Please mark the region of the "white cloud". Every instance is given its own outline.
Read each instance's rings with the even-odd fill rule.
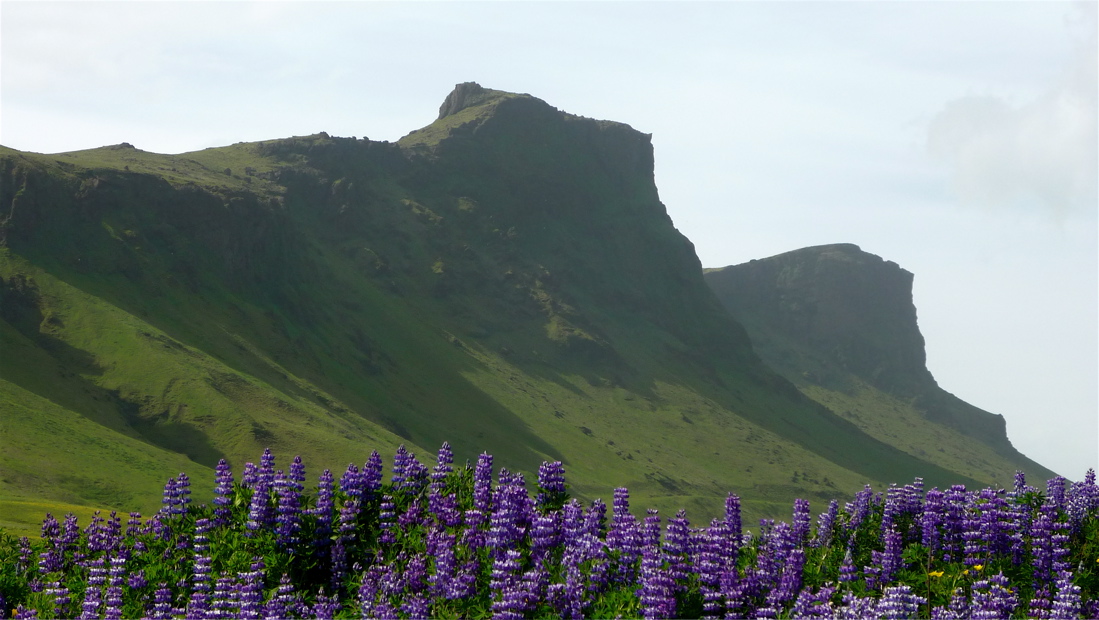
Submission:
[[[1040,202],[1059,215],[1096,206],[1099,169],[1097,130],[1097,79],[1096,4],[1082,3],[1076,8],[1082,19],[1074,20],[1070,26],[1085,26],[1087,31],[1075,47],[1067,70],[1045,93],[1031,102],[1017,107],[997,96],[968,96],[949,102],[929,125],[927,146],[932,155],[952,165],[954,188],[965,201],[992,206],[1000,206]]]

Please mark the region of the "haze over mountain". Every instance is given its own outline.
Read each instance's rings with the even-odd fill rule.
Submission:
[[[953,424],[952,413],[905,418],[914,430],[882,432],[864,416],[888,417],[873,399],[904,398],[891,384],[870,395],[831,388],[830,398],[854,398],[846,409],[769,369],[767,344],[756,355],[748,334],[708,288],[691,242],[674,228],[654,186],[651,138],[623,124],[569,115],[532,96],[494,91],[467,82],[448,95],[435,122],[393,143],[318,135],[231,145],[178,155],[149,154],[127,144],[53,155],[0,150],[0,241],[0,426],[7,447],[0,456],[0,502],[39,500],[146,510],[156,507],[163,479],[182,471],[207,481],[220,457],[238,467],[269,446],[278,454],[340,471],[376,450],[388,455],[402,442],[426,461],[447,440],[461,460],[489,450],[501,465],[530,472],[544,459],[563,460],[576,494],[608,497],[613,486],[629,486],[639,507],[690,508],[694,514],[714,514],[729,491],[742,495],[749,518],[785,512],[795,495],[819,502],[862,486],[924,478],[928,485],[1007,483],[1017,467],[1041,477],[1049,471],[1006,448],[1001,426]],[[892,367],[888,378],[923,386],[917,363]],[[928,430],[967,434],[970,444],[942,442]],[[972,463],[972,439],[989,447]],[[888,338],[910,337],[905,314],[896,333]],[[819,363],[819,373],[849,371]]]
[[[1021,454],[1009,442],[1003,417],[975,408],[942,389],[926,368],[924,340],[919,330],[912,295],[913,274],[850,243],[805,248],[739,265],[706,270],[705,280],[732,315],[748,330],[755,351],[771,367],[795,384],[802,392],[879,439],[912,454],[950,464],[950,468],[977,477],[994,477],[1006,467],[1025,462],[1030,470],[1049,478],[1054,474]]]

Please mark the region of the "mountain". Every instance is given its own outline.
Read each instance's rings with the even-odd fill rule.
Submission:
[[[445,440],[461,460],[489,450],[499,465],[532,473],[543,459],[563,460],[575,495],[608,498],[613,487],[629,486],[637,507],[689,508],[694,516],[716,515],[730,490],[742,495],[748,517],[785,514],[795,495],[820,501],[861,487],[921,477],[938,486],[987,480],[950,466],[938,454],[918,455],[890,444],[807,396],[759,360],[746,333],[709,290],[691,243],[675,229],[654,187],[651,137],[626,125],[565,114],[533,96],[490,90],[468,82],[447,96],[436,121],[394,143],[316,134],[162,156],[125,144],[50,156],[0,149],[0,431],[8,448],[0,453],[0,501],[11,507],[30,500],[155,510],[163,481],[181,470],[204,482],[220,457],[238,468],[270,446],[283,463],[297,453],[308,463],[340,471],[376,450],[388,457],[402,442],[427,463]],[[197,485],[196,498],[211,494],[210,483]],[[1014,470],[1006,467],[996,478],[1007,482]]]
[[[1056,475],[1018,452],[1008,440],[1004,417],[975,408],[940,387],[927,369],[923,338],[919,330],[912,295],[913,274],[850,243],[805,248],[735,266],[706,270],[705,279],[722,303],[747,330],[761,358],[806,394],[876,438],[919,458],[929,458],[957,472],[992,483],[999,482],[1003,471],[1016,467],[1045,479]]]

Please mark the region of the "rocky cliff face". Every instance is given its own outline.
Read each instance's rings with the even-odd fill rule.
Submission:
[[[759,332],[753,340],[761,351],[770,351],[775,358],[778,334],[786,342],[819,355],[824,367],[855,374],[886,390],[910,394],[933,381],[925,366],[924,340],[917,326],[916,310],[912,298],[913,275],[892,262],[862,251],[854,244],[839,244],[800,249],[765,259],[709,272],[706,278],[719,298],[734,315],[758,326]],[[804,368],[805,372],[818,373],[825,369]]]
[[[864,385],[914,408],[928,422],[945,426],[979,441],[1024,469],[1034,469],[1036,464],[1018,453],[1008,440],[1003,417],[975,408],[941,389],[927,369],[923,338],[919,330],[912,294],[913,274],[850,243],[805,248],[734,266],[706,271],[706,281],[724,305],[748,330],[757,351],[766,362],[811,394],[821,392],[856,394]]]

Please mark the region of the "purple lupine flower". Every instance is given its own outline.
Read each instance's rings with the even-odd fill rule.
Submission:
[[[762,587],[769,588],[778,584],[783,574],[783,568],[795,547],[791,526],[783,521],[775,525],[773,520],[761,520],[760,556],[757,560],[755,574]]]
[[[432,596],[438,598],[447,598],[451,591],[451,586],[457,566],[455,550],[456,535],[438,530],[433,530],[428,533],[426,544],[426,553],[434,559],[434,571],[427,577],[428,587]]]
[[[396,523],[395,502],[389,493],[383,494],[379,509],[378,540],[379,544],[393,544],[396,540]]]
[[[259,468],[256,473],[257,477],[256,485],[263,485],[269,488],[273,485],[274,481],[275,465],[275,457],[268,446],[261,455]]]
[[[430,475],[430,479],[428,499],[428,511],[439,522],[449,527],[460,525],[461,515],[457,505],[457,500],[455,494],[443,495],[446,478],[453,470],[453,454],[449,443],[444,442],[437,455],[437,462]]]
[[[60,525],[53,515],[49,511],[45,515],[41,529],[41,537],[44,541],[51,542],[55,542],[61,535],[61,529]]]
[[[1035,592],[1029,604],[1026,616],[1036,620],[1049,620],[1052,606],[1052,599],[1050,591],[1048,587],[1044,587]]]
[[[897,484],[891,484],[886,492],[882,515],[881,530],[883,534],[892,527],[897,516],[902,513],[905,507],[903,497],[903,490],[895,485]]]
[[[142,524],[142,516],[140,512],[129,512],[125,535],[130,538],[134,538],[140,533]]]
[[[22,573],[27,572],[30,568],[33,555],[33,551],[30,545],[29,538],[25,536],[21,536],[18,541],[19,553],[16,565],[17,572]]]
[[[399,610],[406,613],[409,618],[430,618],[430,602],[428,598],[421,593],[407,595]]]
[[[984,620],[1009,619],[1018,605],[1018,599],[1013,590],[1008,587],[1009,581],[1000,573],[974,583],[970,611],[972,617]]]
[[[189,478],[186,474],[181,472],[178,476],[176,485],[177,493],[177,500],[174,509],[174,514],[185,514],[191,501],[191,495],[190,482]]]
[[[579,538],[583,530],[584,517],[583,508],[579,500],[573,498],[562,507],[562,545],[566,547],[574,545]]]
[[[884,551],[879,555],[880,561],[878,563],[881,569],[879,577],[879,583],[884,585],[891,582],[899,569],[902,568],[902,539],[901,534],[894,529],[890,529],[884,535]],[[877,551],[872,553],[877,556]]]
[[[643,541],[638,522],[629,510],[629,493],[627,488],[619,487],[614,490],[614,497],[612,507],[612,523],[606,537],[606,542],[610,551],[617,553],[618,557],[617,571],[615,577],[619,583],[631,583],[635,581],[638,568],[638,562],[643,550]]]
[[[437,457],[437,462],[430,475],[430,482],[431,488],[441,492],[447,476],[453,471],[453,453],[450,444],[445,441],[440,448]]]
[[[357,593],[357,601],[361,617],[365,618],[374,617],[374,610],[380,591],[380,575],[382,571],[389,570],[388,565],[383,563],[376,563],[363,573]]]
[[[152,612],[149,617],[155,620],[164,620],[170,618],[172,613],[172,597],[171,592],[166,583],[161,582],[154,595],[154,600]]]
[[[275,593],[264,607],[263,617],[276,620],[301,615],[303,608],[300,598],[296,593],[288,575],[284,573],[281,578]]]
[[[261,616],[263,609],[264,581],[263,581],[265,565],[261,557],[255,556],[249,571],[238,573],[238,579],[240,584],[238,597],[239,605],[238,617],[242,620],[258,620]]]
[[[838,500],[831,500],[828,510],[818,517],[817,531],[815,536],[809,546],[816,548],[830,546],[833,538],[836,521],[838,514]]]
[[[931,609],[931,616],[933,620],[967,620],[971,617],[969,612],[970,608],[969,603],[964,591],[960,588],[956,588],[953,593],[950,602],[947,606],[937,606]]]
[[[406,496],[414,497],[425,489],[428,482],[428,478],[429,474],[428,470],[421,462],[417,460],[414,454],[408,453],[404,475],[403,479],[399,486]]]
[[[195,525],[192,593],[187,608],[188,615],[201,616],[209,609],[209,602],[211,590],[211,558],[208,553],[209,544],[207,535],[211,527],[211,521],[206,518],[201,518],[196,521]]]
[[[600,538],[604,531],[606,520],[606,504],[600,499],[596,497],[592,502],[585,514],[583,532],[595,538]]]
[[[786,603],[794,600],[802,586],[802,573],[804,568],[805,558],[804,550],[799,547],[790,550],[785,560],[778,586],[769,593],[766,600],[768,606],[775,609],[782,609]]]
[[[904,584],[885,588],[882,598],[878,602],[873,617],[888,620],[900,620],[914,617],[920,606],[926,603],[926,599],[913,593],[910,586]]]
[[[1099,488],[1095,483],[1095,469],[1089,469],[1083,480],[1072,484],[1065,500],[1065,509],[1072,531],[1079,532],[1087,516],[1099,509]]]
[[[1081,605],[1081,588],[1073,583],[1071,573],[1067,571],[1061,571],[1058,576],[1056,582],[1057,592],[1053,599],[1050,612],[1050,619],[1075,619],[1080,617]]]
[[[927,494],[923,512],[920,518],[922,544],[928,548],[932,558],[936,557],[940,549],[941,534],[940,527],[944,521],[945,495],[936,488],[932,488]]]
[[[840,618],[846,620],[861,620],[867,618],[876,618],[876,612],[878,600],[871,597],[857,597],[851,592],[845,592],[842,598],[840,606],[837,607],[835,618]]]
[[[491,511],[492,489],[492,478],[493,456],[487,453],[482,453],[478,458],[474,474],[473,508],[478,511],[483,515],[487,515]]]
[[[329,469],[325,469],[319,477],[316,504],[311,512],[316,518],[316,525],[314,535],[314,545],[322,550],[331,543],[332,526],[334,513],[334,477]]]
[[[334,593],[331,596],[325,595],[323,586],[322,586],[310,610],[310,615],[318,620],[331,620],[339,610],[340,606],[338,594]]]
[[[1008,514],[1004,500],[994,489],[986,488],[979,492],[977,507],[979,511],[976,528],[979,532],[980,538],[980,546],[987,557],[997,554],[1003,554],[1008,552],[1010,548],[1010,523],[1004,518]]]
[[[342,476],[340,482],[340,488],[341,492],[348,496],[361,500],[363,490],[361,484],[361,479],[359,470],[357,466],[353,464],[349,464]]]
[[[253,462],[245,462],[243,468],[241,484],[244,488],[253,489],[257,483],[259,478],[258,469]]]
[[[144,588],[149,584],[145,576],[144,569],[140,569],[130,574],[127,578],[127,586],[132,590]]]
[[[668,564],[667,574],[675,583],[673,592],[685,591],[687,578],[691,571],[689,552],[689,543],[690,529],[689,522],[686,516],[686,511],[681,509],[677,513],[675,517],[669,519],[666,530],[666,536],[663,544],[664,558]]]
[[[122,586],[125,580],[125,558],[116,556],[111,556],[109,560],[110,564],[110,568],[108,574],[108,586],[106,592],[105,609],[104,616],[106,620],[119,620],[122,616]]]
[[[435,517],[437,521],[446,527],[455,527],[462,524],[462,515],[456,494],[452,493],[445,495],[439,495],[432,491],[429,495],[429,510]]]
[[[225,459],[220,459],[215,471],[215,488],[213,502],[215,509],[215,526],[224,526],[228,521],[233,491],[233,475],[230,467]]]
[[[89,524],[84,531],[86,539],[86,546],[89,553],[97,553],[109,550],[109,543],[106,534],[106,529],[104,525],[104,520],[101,516],[101,512],[97,510],[94,514]]]
[[[76,552],[79,546],[80,530],[77,517],[72,513],[67,513],[62,529],[61,537],[58,540],[58,548],[63,554]]]
[[[240,604],[239,595],[232,578],[223,576],[216,579],[208,606],[208,617],[219,618],[237,618]]]
[[[535,504],[537,508],[542,509],[554,506],[559,506],[566,493],[565,475],[563,464],[559,461],[543,462],[538,471],[538,482],[539,492],[536,498]]]
[[[251,537],[258,531],[271,525],[272,517],[269,505],[273,479],[269,483],[266,475],[262,473],[262,468],[257,477],[249,507],[249,514],[245,532],[246,536]],[[265,455],[269,454],[268,450]]]
[[[289,469],[288,480],[289,485],[299,494],[303,491],[306,479],[306,469],[303,463],[300,455],[296,455],[292,461]]]
[[[1014,475],[1013,494],[1012,498],[1018,498],[1033,488],[1028,486],[1026,483],[1025,473],[1021,470],[1017,470]]]
[[[46,594],[54,597],[53,605],[54,617],[59,618],[63,618],[70,617],[69,609],[69,605],[71,601],[70,592],[66,586],[60,581],[52,581],[45,590]],[[0,614],[2,614],[4,609],[2,601],[2,597],[0,597]]]
[[[363,495],[363,501],[372,501],[377,494],[381,487],[383,475],[383,466],[381,457],[376,451],[372,451],[370,456],[362,468],[361,475]]]
[[[525,599],[525,594],[522,589],[519,574],[521,553],[515,549],[508,549],[495,559],[490,581],[490,595],[492,599],[491,609],[495,618],[517,620],[523,618],[526,610]]]
[[[99,610],[102,605],[102,589],[106,582],[107,569],[104,568],[104,557],[98,557],[88,563],[88,576],[84,599],[81,607],[82,611],[80,619],[100,618]]]
[[[581,620],[583,616],[579,598],[575,589],[570,587],[569,583],[556,583],[548,586],[547,591],[547,602],[554,611],[558,617],[571,620]]]
[[[175,513],[175,507],[178,501],[179,492],[178,491],[176,478],[169,478],[165,485],[163,492],[162,507],[159,514],[169,516]]]
[[[645,548],[641,558],[639,582],[641,586],[636,592],[640,603],[642,616],[647,619],[673,618],[676,613],[675,584],[672,576],[664,567],[664,555],[659,547],[651,546]]]
[[[855,501],[846,505],[846,510],[849,516],[847,527],[848,531],[855,531],[867,517],[870,512],[870,505],[874,494],[870,485],[865,485],[865,487],[856,494]]]
[[[37,609],[30,608],[26,608],[21,604],[19,604],[16,609],[13,616],[14,620],[29,620],[38,618],[38,613]]]
[[[1057,476],[1047,481],[1047,501],[1051,503],[1056,509],[1064,509],[1065,503],[1066,479],[1061,476]]]
[[[811,514],[809,501],[799,498],[794,501],[794,507],[792,529],[793,543],[797,546],[804,547],[808,542],[809,538]]]
[[[725,557],[735,557],[737,550],[741,547],[742,531],[740,498],[736,495],[731,493],[726,497],[725,508],[725,522],[727,527],[728,543],[724,551]]]
[[[397,521],[400,530],[407,532],[413,527],[419,525],[424,525],[426,521],[420,503],[416,502],[411,502],[404,513],[398,516]]]
[[[551,550],[559,545],[561,541],[561,512],[555,511],[548,514],[536,514],[533,521],[530,532],[530,544],[532,561],[538,562],[548,554]]]
[[[60,543],[61,531],[60,525],[50,512],[46,512],[41,531],[41,536],[46,546],[46,550],[39,555],[39,572],[43,574],[61,570],[63,565],[63,550]]]
[[[1053,574],[1057,575],[1064,571],[1069,571],[1070,565],[1067,559],[1071,550],[1069,545],[1070,537],[1068,533],[1071,527],[1069,523],[1061,521],[1055,521],[1052,526],[1052,535],[1050,536],[1051,546],[1051,565]]]
[[[406,473],[411,458],[411,455],[405,446],[401,444],[396,451],[392,471],[392,484],[395,489],[401,489],[405,481]]]
[[[828,619],[836,617],[836,612],[831,600],[836,588],[828,586],[823,586],[818,589],[805,588],[798,594],[790,614],[791,618],[812,619]]]
[[[905,485],[903,494],[904,514],[919,515],[924,501],[924,480],[920,477],[916,477],[912,484]]]
[[[724,541],[727,537],[725,524],[723,520],[713,519],[709,527],[699,533],[700,540],[692,547],[692,563],[696,567],[700,591],[703,598],[703,608],[704,616],[710,618],[715,617],[722,605],[721,594],[721,580],[724,569],[724,559],[721,554]]]
[[[486,544],[491,550],[494,558],[499,557],[505,549],[514,547],[526,535],[530,512],[526,504],[529,500],[521,474],[512,475],[506,468],[499,471],[499,484],[496,490],[494,504]]]
[[[847,550],[839,571],[839,579],[841,583],[850,583],[856,581],[858,578],[857,570],[853,563],[852,553],[850,547]]]
[[[645,547],[657,547],[660,543],[660,520],[658,510],[654,509],[647,509],[647,513],[642,524],[642,545]]]
[[[299,533],[301,529],[301,518],[299,493],[296,488],[297,483],[285,477],[280,469],[276,474],[274,489],[278,499],[278,510],[276,520],[276,527],[277,543],[284,548],[289,548],[293,554],[293,548],[299,541]]]
[[[404,593],[420,593],[426,591],[428,586],[428,559],[424,553],[416,553],[408,559],[404,573],[402,576],[403,582],[401,589]]]

